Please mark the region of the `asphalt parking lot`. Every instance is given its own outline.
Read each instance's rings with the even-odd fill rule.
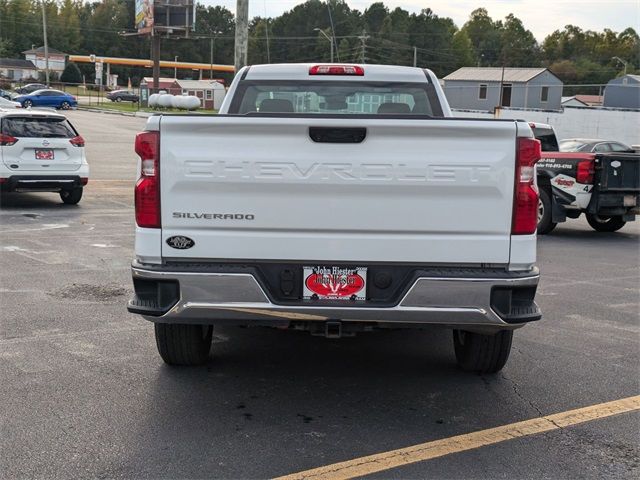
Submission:
[[[301,332],[229,328],[216,330],[210,362],[199,369],[165,367],[156,351],[151,324],[125,311],[131,289],[129,267],[133,249],[133,184],[135,176],[134,133],[142,129],[145,119],[77,111],[68,115],[85,139],[93,175],[79,206],[64,206],[56,194],[3,194],[0,207],[0,473],[2,478],[264,478],[280,476],[397,449],[640,394],[640,249],[640,221],[626,225],[618,234],[595,233],[584,220],[569,221],[539,240],[539,264],[543,274],[538,299],[545,318],[516,332],[511,359],[500,375],[467,375],[456,368],[449,331],[373,333],[340,340],[317,338]],[[637,410],[371,473],[372,478],[636,478],[640,476],[640,415]]]

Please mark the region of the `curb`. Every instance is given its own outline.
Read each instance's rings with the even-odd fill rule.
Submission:
[[[113,110],[96,108],[80,106],[79,105],[78,110],[91,112],[96,113],[101,113],[115,115],[125,116],[132,117],[147,118],[153,115],[153,113],[140,111],[136,112],[124,112]]]

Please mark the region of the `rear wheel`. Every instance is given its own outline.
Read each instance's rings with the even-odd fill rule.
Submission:
[[[161,323],[155,323],[155,336],[158,351],[164,362],[170,365],[192,366],[204,364],[208,357],[212,341],[212,335],[213,327],[204,325],[169,324]]]
[[[70,103],[66,101],[64,101],[60,104],[60,108],[64,110],[69,110],[70,108]]]
[[[552,208],[551,195],[545,188],[541,188],[539,192],[538,215],[537,233],[541,235],[547,234],[555,228],[557,224],[552,221]]]
[[[462,369],[469,372],[484,373],[495,373],[501,370],[507,362],[510,353],[513,335],[513,331],[509,330],[503,330],[493,335],[475,333],[462,330],[453,330],[453,336],[455,353],[458,364]]]
[[[117,97],[116,96],[115,101],[119,103],[120,101],[121,103],[122,99],[121,97]]]
[[[65,204],[75,205],[81,200],[83,192],[83,187],[78,187],[71,190],[63,190],[59,193],[62,200]]]
[[[599,232],[614,232],[622,228],[626,223],[622,218],[622,216],[600,216],[592,214],[587,213],[586,217],[589,224],[593,229]]]

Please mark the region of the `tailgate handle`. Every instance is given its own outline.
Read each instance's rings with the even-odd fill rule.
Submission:
[[[352,128],[330,127],[309,127],[309,135],[312,140],[317,143],[361,143],[366,138],[366,128]]]

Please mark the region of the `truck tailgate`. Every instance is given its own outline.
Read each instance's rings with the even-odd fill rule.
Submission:
[[[640,191],[640,156],[632,153],[608,153],[606,154],[598,154],[596,157],[596,190],[600,192],[636,192]]]
[[[374,262],[381,257],[390,262],[508,264],[513,197],[516,141],[516,122],[461,119],[412,120],[376,118],[304,118],[217,116],[179,116],[160,117],[160,164],[163,258],[185,259],[330,261],[335,262]],[[310,138],[309,127],[341,129],[352,128],[366,129],[366,138],[360,143],[317,143]],[[184,235],[194,241],[193,247],[181,250],[167,245],[167,238]]]

